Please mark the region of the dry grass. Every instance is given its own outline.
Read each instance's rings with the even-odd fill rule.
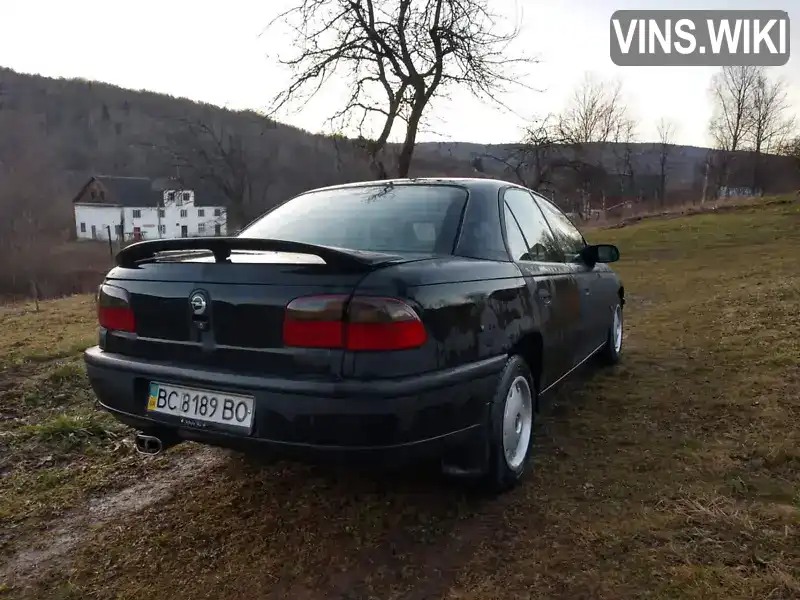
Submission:
[[[736,197],[715,199],[702,203],[695,200],[686,203],[674,204],[661,208],[651,202],[635,205],[629,210],[612,211],[607,217],[586,221],[581,228],[585,230],[601,229],[622,227],[645,220],[660,219],[666,219],[710,213],[720,213],[752,206],[764,206],[775,202],[780,203],[792,200],[792,196],[786,196],[763,197]]]
[[[20,544],[32,539],[52,518],[75,506],[80,506],[89,498],[134,482],[146,471],[165,467],[171,461],[167,458],[143,463],[133,451],[129,431],[105,413],[97,411],[80,354],[97,339],[94,302],[91,295],[41,302],[39,312],[35,312],[33,304],[6,306],[0,310],[0,408],[0,559],[13,553]]]
[[[749,205],[727,213],[648,221],[620,229],[594,232],[589,237],[617,242],[624,256],[618,266],[629,296],[625,358],[615,369],[595,372],[562,392],[540,417],[533,477],[523,487],[501,498],[489,501],[422,475],[378,476],[292,465],[256,468],[234,458],[200,472],[173,497],[92,533],[70,565],[54,572],[35,589],[7,591],[20,597],[105,598],[445,598],[455,600],[531,598],[787,599],[800,597],[800,371],[800,269],[800,203],[789,202]]]
[[[0,339],[0,366],[4,371],[28,363],[44,362],[55,359],[74,356],[96,341],[96,318],[93,295],[79,295],[61,299],[40,302],[40,311],[36,312],[32,303],[10,305],[0,308],[0,323],[3,329],[3,335]]]

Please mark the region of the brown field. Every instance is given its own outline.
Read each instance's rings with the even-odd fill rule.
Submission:
[[[625,352],[621,364],[610,370],[589,371],[565,389],[540,414],[532,478],[502,498],[489,499],[422,473],[387,475],[290,464],[255,466],[233,454],[186,444],[152,460],[133,454],[127,430],[95,409],[78,353],[95,339],[92,298],[83,296],[43,303],[38,314],[30,306],[0,307],[0,474],[0,598],[96,598],[442,598],[460,600],[530,598],[785,599],[800,598],[800,201],[788,197],[769,199],[710,214],[641,221],[622,228],[590,231],[590,239],[617,242],[623,255],[618,267],[627,291]]]

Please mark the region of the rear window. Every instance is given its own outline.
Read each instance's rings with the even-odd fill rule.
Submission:
[[[263,216],[241,232],[239,237],[278,239],[366,251],[387,252],[452,253],[461,216],[467,197],[467,189],[455,186],[414,184],[416,185],[382,185],[346,188],[312,192],[296,197]]]

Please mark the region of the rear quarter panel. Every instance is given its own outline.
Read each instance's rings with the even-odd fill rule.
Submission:
[[[370,274],[359,285],[356,293],[393,296],[405,300],[417,311],[426,327],[429,337],[425,345],[418,349],[386,353],[348,353],[342,374],[362,378],[387,378],[413,375],[475,362],[505,353],[523,333],[533,328],[535,319],[524,279],[514,263],[451,257],[443,257],[390,267]]]

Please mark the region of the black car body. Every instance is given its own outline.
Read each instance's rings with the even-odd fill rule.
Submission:
[[[310,458],[338,456],[388,460],[438,456],[453,470],[480,474],[503,490],[520,479],[530,450],[530,425],[538,399],[594,354],[614,363],[621,349],[623,286],[607,264],[619,258],[614,246],[590,246],[563,213],[543,197],[517,185],[495,180],[450,178],[367,182],[308,191],[269,211],[234,237],[144,241],[124,248],[98,291],[99,344],[84,352],[88,375],[103,409],[166,446],[185,439],[244,450]],[[513,438],[519,451],[510,460]]]

